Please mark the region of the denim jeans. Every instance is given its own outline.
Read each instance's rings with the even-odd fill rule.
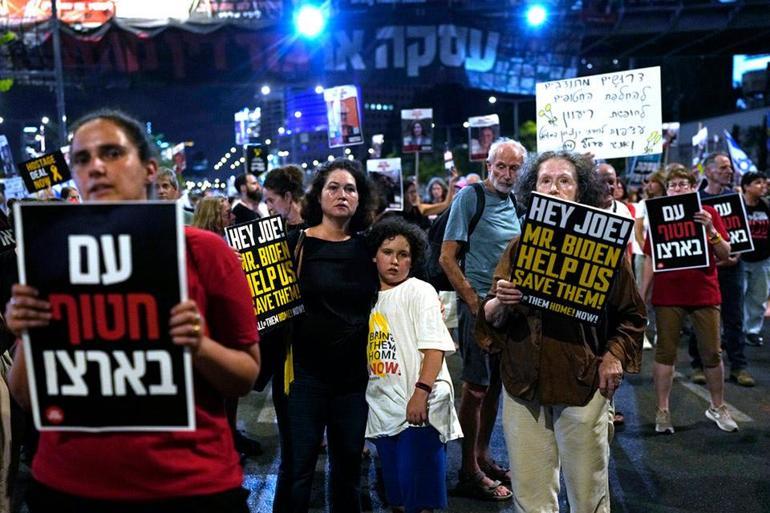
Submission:
[[[744,301],[744,332],[747,334],[759,334],[762,329],[770,287],[770,258],[755,262],[743,262],[744,272],[743,289]]]
[[[722,300],[721,307],[722,335],[722,346],[727,354],[731,371],[737,371],[746,367],[747,363],[744,352],[745,340],[743,329],[743,263],[740,259],[735,266],[718,268],[718,276]],[[689,340],[689,353],[692,359],[692,368],[703,368],[698,351],[694,333]]]
[[[281,463],[274,507],[274,512],[287,513],[303,513],[308,512],[313,479],[324,433],[326,429],[330,474],[330,513],[357,513],[361,512],[360,497],[361,456],[363,451],[368,409],[365,397],[366,382],[353,388],[349,384],[343,388],[319,378],[301,367],[295,359],[294,374],[295,378],[285,403],[279,405],[278,409],[285,408],[285,418],[278,412],[281,442]]]

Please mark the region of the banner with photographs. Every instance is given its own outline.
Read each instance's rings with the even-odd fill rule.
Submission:
[[[15,205],[15,219],[18,241],[20,282],[35,287],[51,304],[52,319],[49,326],[29,330],[23,337],[34,422],[37,429],[52,431],[174,431],[195,429],[192,364],[189,351],[173,343],[169,334],[170,309],[187,297],[184,236],[179,205],[167,202],[122,202],[85,205],[61,203],[31,203]]]
[[[328,131],[328,140],[330,148],[364,144],[361,122],[361,114],[358,91],[355,85],[345,85],[324,89],[323,93],[327,111]]]
[[[31,193],[48,189],[54,185],[63,183],[71,179],[71,174],[64,156],[61,151],[56,151],[24,162],[17,165],[20,175],[24,181],[27,190]]]
[[[471,161],[483,161],[487,159],[489,150],[493,142],[499,138],[500,134],[500,122],[497,114],[483,116],[471,117],[468,119],[469,147],[469,157]]]
[[[701,210],[701,202],[698,193],[689,193],[678,195],[655,198],[646,200],[646,207],[649,220],[649,233],[654,272],[663,272],[684,269],[709,267],[709,252],[705,230],[702,225],[694,221],[694,215]]]
[[[268,167],[267,153],[261,144],[244,144],[245,168],[246,172],[259,176],[267,171]]]
[[[625,254],[626,246],[632,233],[633,220],[610,212],[546,195],[533,193],[531,202],[513,260],[511,279],[524,294],[522,303],[595,326],[600,323],[608,295]]]
[[[564,150],[582,153],[591,152],[599,159],[619,158],[637,155],[662,153],[662,121],[660,67],[652,67],[541,83],[536,84],[537,152]]]
[[[6,136],[4,135],[0,135],[0,176],[5,177],[11,177],[17,175],[10,146]]]
[[[289,319],[304,312],[304,308],[291,254],[286,239],[286,234],[283,222],[280,216],[272,216],[225,228],[228,244],[240,252],[242,268],[246,276],[252,298],[254,312],[257,319],[259,333],[263,334]]]
[[[720,215],[730,238],[731,254],[750,252],[754,250],[754,246],[749,226],[747,214],[743,200],[740,194],[736,193],[705,198],[701,198],[701,204],[712,206]]]
[[[401,111],[402,145],[402,149],[403,153],[431,152],[433,148],[432,145],[432,135],[433,113],[432,109],[412,109]]]
[[[386,199],[387,205],[386,211],[402,211],[404,203],[402,165],[400,158],[389,158],[385,159],[369,159],[367,162],[367,169],[372,179],[378,188],[382,197]]]

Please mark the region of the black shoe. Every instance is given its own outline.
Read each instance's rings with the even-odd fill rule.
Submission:
[[[746,334],[746,337],[745,337],[747,345],[759,347],[763,346],[763,338],[761,335],[757,334]]]
[[[257,457],[263,454],[263,450],[259,442],[245,436],[240,431],[236,432],[234,439],[236,450],[245,457]]]

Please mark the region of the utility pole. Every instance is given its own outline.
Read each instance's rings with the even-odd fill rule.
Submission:
[[[57,0],[51,0],[52,16],[51,20],[53,35],[54,67],[57,115],[58,131],[58,146],[63,147],[68,143],[67,138],[67,120],[65,108],[64,85],[61,45],[60,22],[58,17]]]

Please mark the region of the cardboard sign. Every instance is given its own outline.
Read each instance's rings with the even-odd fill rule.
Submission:
[[[170,309],[187,297],[184,236],[179,205],[169,202],[122,202],[85,205],[61,203],[15,204],[15,218],[18,241],[20,282],[35,287],[51,305],[52,319],[49,326],[29,330],[23,337],[34,422],[38,430],[59,431],[166,431],[195,429],[195,419],[191,356],[189,351],[173,343],[169,334]]]
[[[328,139],[330,148],[363,144],[364,140],[362,131],[360,109],[357,88],[352,85],[348,85],[324,89],[324,98],[327,108],[328,132]]]
[[[564,150],[581,153],[590,152],[598,159],[616,158],[646,154],[662,153],[662,129],[660,67],[654,67],[541,83],[536,84],[537,152]]]
[[[402,146],[403,153],[432,152],[432,130],[433,118],[432,109],[409,109],[411,110],[401,110]]]
[[[483,161],[487,159],[490,148],[493,142],[499,138],[500,130],[498,114],[473,117],[468,118],[469,150],[469,159],[472,161]]]
[[[263,149],[261,144],[249,144],[244,145],[245,169],[247,173],[251,173],[258,176],[268,170],[267,152]]]
[[[701,202],[698,193],[690,193],[656,198],[646,200],[646,207],[649,220],[649,233],[654,272],[660,272],[707,267],[709,266],[709,250],[705,230],[703,226],[693,220],[695,214],[701,210]]]
[[[387,203],[386,211],[402,211],[404,202],[402,164],[400,158],[391,158],[387,159],[369,159],[367,162],[367,169],[372,179],[378,187],[382,197],[386,199]]]
[[[226,228],[226,237],[229,244],[240,252],[242,258],[241,264],[249,285],[259,332],[263,334],[285,321],[305,312],[291,254],[286,239],[286,234],[281,216],[271,216]]]
[[[627,244],[632,232],[633,220],[607,211],[533,192],[531,202],[513,260],[511,279],[524,294],[522,303],[595,326],[600,323],[608,295],[625,254]]]
[[[743,200],[740,194],[737,193],[701,198],[701,204],[713,206],[720,215],[730,238],[731,254],[750,252],[754,250],[754,246],[750,231],[747,214]]]
[[[61,151],[56,151],[24,162],[17,165],[20,175],[24,181],[27,190],[31,193],[47,189],[54,185],[66,182],[71,179],[71,173],[64,157]]]

